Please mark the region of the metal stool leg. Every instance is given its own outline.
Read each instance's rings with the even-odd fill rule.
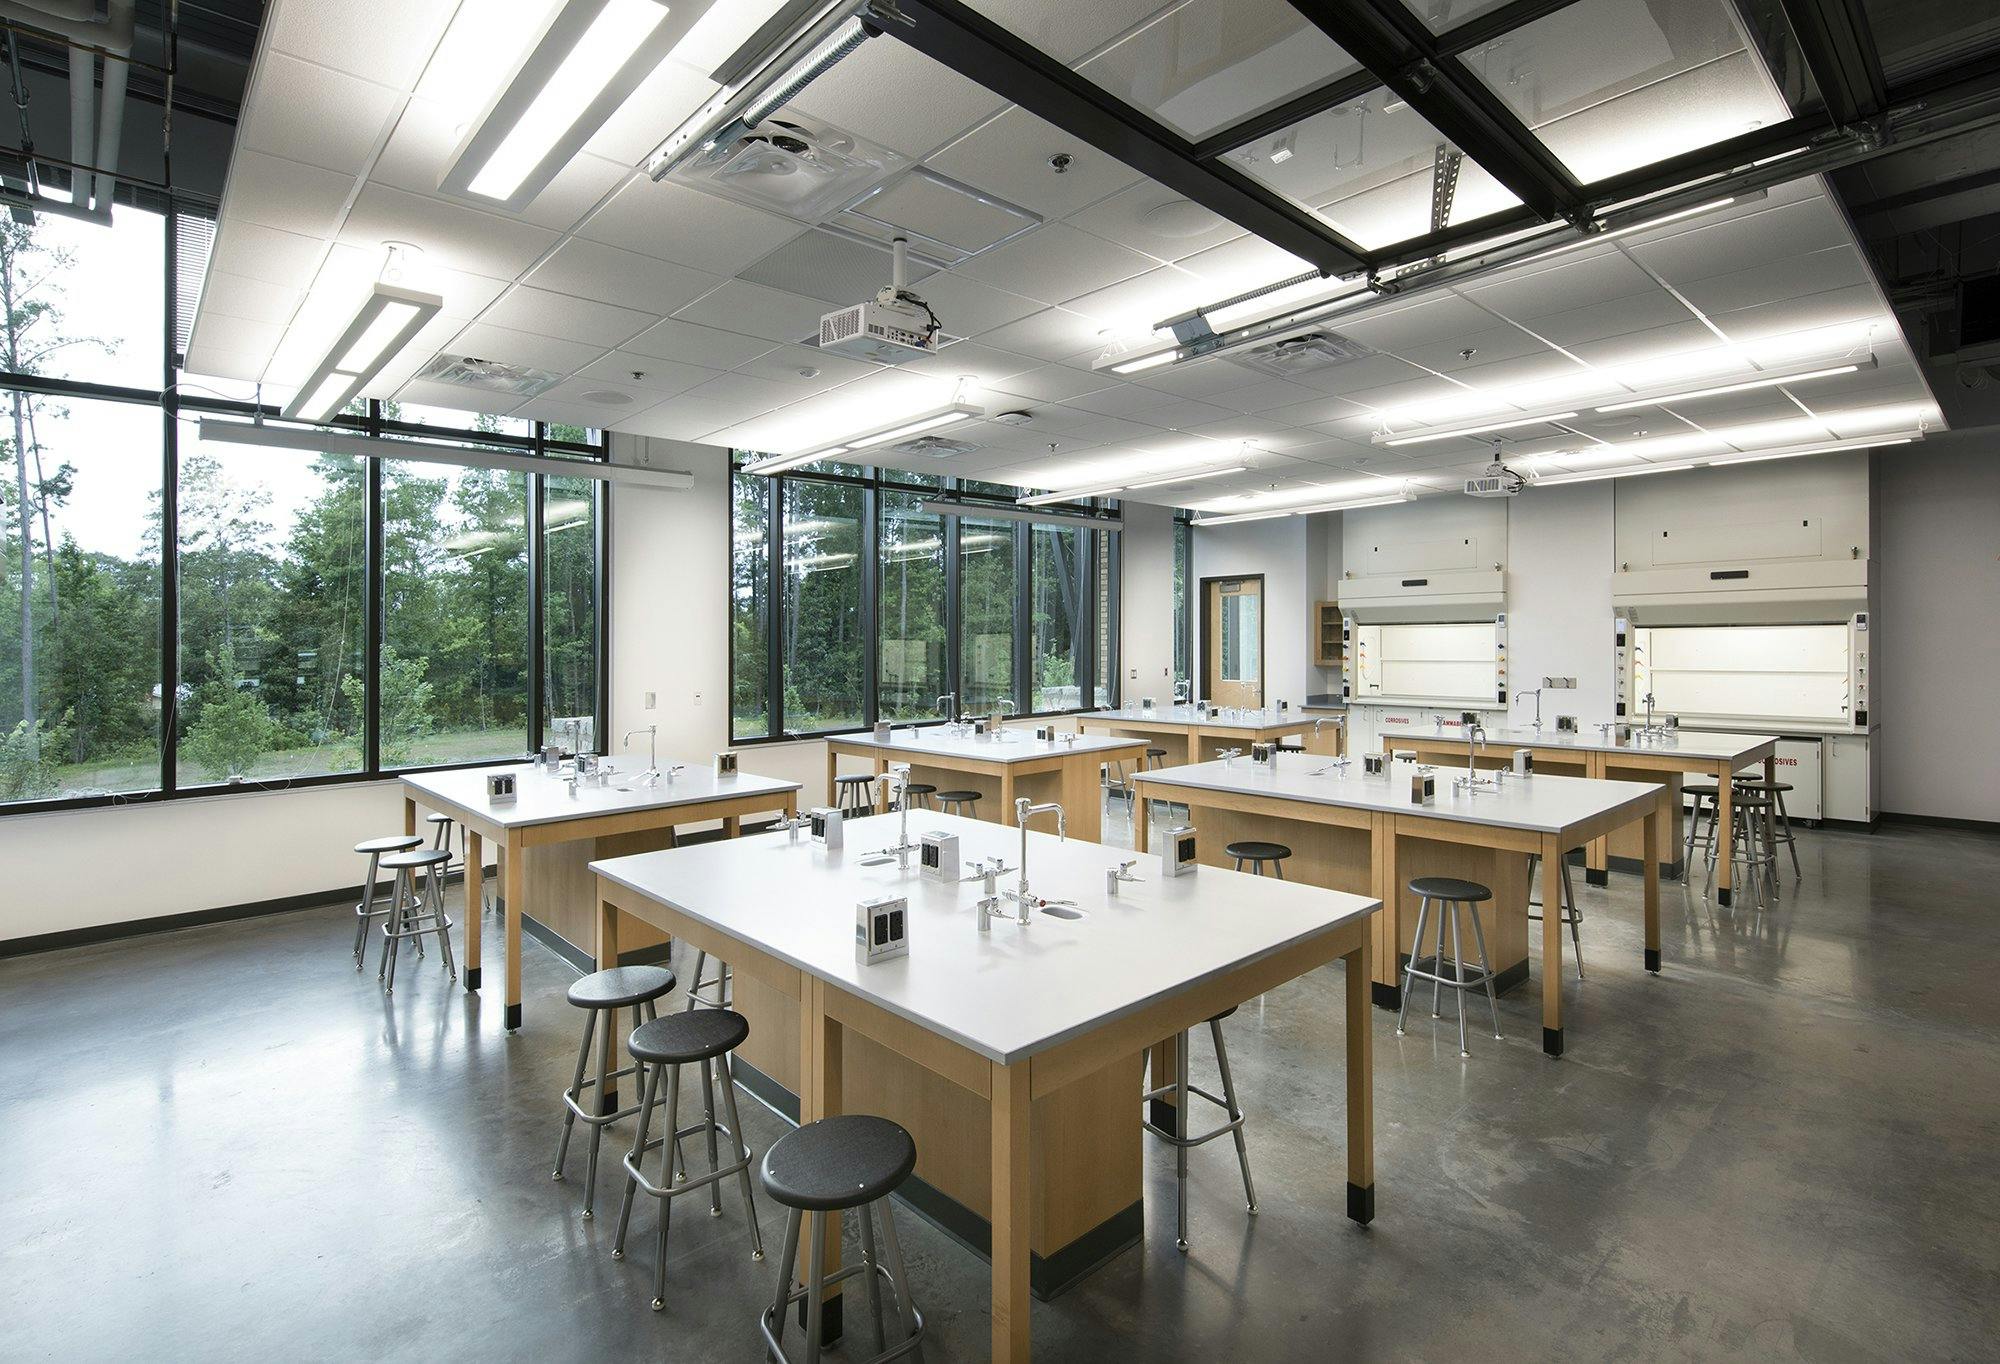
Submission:
[[[1442,963],[1446,937],[1445,918],[1455,916],[1455,902],[1441,899],[1439,915],[1435,928],[1435,943],[1432,975],[1433,983],[1433,999],[1432,1018],[1441,1018]]]
[[[597,1039],[597,1079],[596,1092],[599,1115],[614,1111],[606,1107],[610,1083],[610,1057],[616,1022],[615,1010],[608,1010]],[[582,1216],[585,1221],[594,1220],[594,1201],[598,1160],[605,1124],[595,1123],[591,1125],[591,1134],[587,1158],[587,1182]]]
[[[1185,1143],[1188,1133],[1190,1100],[1189,1069],[1189,1050],[1190,1034],[1185,1030],[1180,1034],[1176,1062],[1176,1132],[1182,1143],[1176,1145],[1177,1208],[1177,1248],[1184,1252],[1188,1249],[1187,1228],[1187,1159],[1189,1147]]]
[[[1484,989],[1489,1001],[1489,1010],[1496,1040],[1503,1040],[1499,1027],[1497,1015],[1497,998],[1477,904],[1468,906],[1475,941],[1479,955],[1479,963],[1483,978]],[[1460,1007],[1463,1012],[1463,999],[1461,995]]]
[[[1454,963],[1456,1012],[1462,1058],[1470,1058],[1466,1035],[1465,975],[1460,944],[1459,918],[1462,907],[1455,902],[1448,906],[1451,925],[1451,934]],[[1560,924],[1556,931],[1560,932]]]
[[[895,1226],[891,1199],[886,1197],[876,1201],[881,1213],[881,1236],[887,1255],[891,1283],[904,1341],[917,1335],[920,1328]],[[911,1358],[921,1364],[922,1354],[920,1347],[911,1353]]]
[[[1241,1123],[1242,1113],[1237,1101],[1222,1031],[1219,1019],[1211,1018],[1209,1024],[1222,1084],[1226,1112],[1231,1123],[1237,1124],[1232,1132],[1245,1187],[1247,1209],[1254,1216],[1258,1209],[1247,1153],[1246,1141]]]
[[[664,1067],[654,1066],[646,1070],[633,1148],[628,1154],[633,1165],[642,1167],[654,1108],[658,1095],[659,1071]],[[611,1255],[616,1261],[624,1258],[626,1237],[637,1190],[637,1181],[631,1178],[629,1172],[622,1195],[618,1225]],[[671,1167],[673,1143],[668,1142],[663,1156]]]
[[[691,1011],[696,1007],[706,962],[705,950],[698,949],[685,1004],[684,1011]]]
[[[1694,809],[1688,825],[1685,841],[1683,865],[1685,880],[1690,872],[1704,800],[1700,794],[1694,796]]]
[[[1562,895],[1568,906],[1567,916],[1576,960],[1576,969],[1579,980],[1584,979],[1584,969],[1580,941],[1580,910],[1574,893],[1568,861],[1566,857],[1559,860],[1559,877]],[[1652,855],[1649,849],[1646,855]]]
[[[388,929],[388,940],[385,952],[385,993],[392,993],[402,931],[407,918],[409,905],[415,898],[415,884],[412,869],[403,867],[397,869],[397,878]]]
[[[456,982],[457,975],[444,899],[444,878],[440,867],[429,868],[428,889],[432,912],[440,945],[441,963],[451,981]]]
[[[377,878],[379,874],[379,853],[370,852],[367,877],[363,887],[363,899],[356,905],[357,927],[353,952],[358,973],[365,963],[366,934],[374,916],[374,906],[376,899]]]
[[[586,1014],[586,1023],[568,1096],[573,1102],[579,1099],[587,1072],[588,1060],[596,1022],[596,1010],[588,1010]],[[576,1116],[572,1108],[565,1103],[565,1113],[552,1180],[560,1183],[564,1178],[564,1166]]]
[[[716,1107],[711,1069],[712,1057],[699,1062],[706,1128],[706,1142],[711,1175],[717,1175],[720,1169],[718,1135],[716,1124]],[[710,1216],[718,1219],[721,1215],[720,1179],[710,1181],[711,1201]]]
[[[1413,938],[1410,957],[1404,969],[1396,1032],[1398,1036],[1404,1035],[1406,1017],[1414,982],[1413,973],[1421,950],[1430,903],[1428,896],[1421,899]]]
[[[656,1260],[655,1295],[651,1305],[654,1311],[664,1311],[668,1247],[672,1198],[661,1198]],[[680,1088],[680,1065],[668,1066],[666,1132],[678,1132],[678,1104]],[[674,1140],[664,1142],[664,1153],[668,1167],[662,1187],[672,1187],[678,1161],[678,1149]]]
[[[738,1146],[748,1146],[743,1135],[737,1108],[733,1070],[733,1055],[726,1053],[717,1060],[721,1069],[723,1101],[731,1135]],[[753,1247],[752,1261],[763,1261],[764,1255],[754,1202],[753,1181],[746,1163],[739,1172],[745,1207],[745,1216],[749,1226]],[[788,1256],[796,1251],[794,1247],[787,1250]]]
[[[1796,849],[1796,839],[1789,821],[1789,817],[1782,792],[1777,792],[1775,796],[1778,817],[1784,830],[1782,841],[1786,846],[1795,871],[1795,879],[1802,880],[1802,871]]]
[[[865,1204],[856,1209],[859,1238],[862,1248],[864,1272],[863,1276],[867,1282],[867,1294],[877,1354],[887,1351],[887,1343],[884,1331],[880,1287],[880,1265],[871,1223],[869,1206]]]
[[[772,1334],[781,1347],[790,1294],[794,1282],[793,1273],[801,1231],[803,1212],[796,1208],[789,1210],[779,1279],[772,1312]]]
[[[810,1237],[808,1282],[805,1302],[806,1310],[807,1364],[816,1364],[820,1357],[825,1269],[825,1238],[822,1228],[822,1220],[826,1214],[814,1213],[808,1217],[807,1233]]]

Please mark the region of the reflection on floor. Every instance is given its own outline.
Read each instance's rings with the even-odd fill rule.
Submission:
[[[1665,887],[1665,975],[1641,972],[1638,880],[1582,887],[1589,980],[1566,982],[1571,1052],[1559,1062],[1541,1055],[1535,988],[1502,1000],[1503,1043],[1477,1037],[1461,1062],[1451,1021],[1416,1020],[1405,1039],[1377,1012],[1379,1217],[1365,1233],[1344,1220],[1338,967],[1249,1003],[1227,1025],[1264,1211],[1246,1218],[1228,1142],[1194,1154],[1191,1253],[1174,1251],[1170,1153],[1149,1150],[1148,1237],[1067,1296],[1034,1309],[1035,1348],[1042,1359],[1991,1357],[2000,1226],[2000,998],[1988,971],[2000,945],[2000,839],[1888,827],[1875,834],[1801,832],[1805,879],[1766,910],[1723,911],[1675,885]],[[533,941],[525,945],[530,1030],[504,1036],[497,1001],[449,988],[432,960],[406,964],[393,1000],[351,966],[348,910],[334,907],[1,962],[0,1358],[756,1358],[755,1321],[778,1266],[750,1263],[734,1197],[721,1218],[675,1218],[669,1309],[650,1312],[652,1210],[638,1213],[641,1251],[621,1264],[608,1257],[616,1219],[578,1220],[578,1158],[566,1185],[548,1179],[577,1028],[561,998],[571,970]],[[912,1216],[904,1240],[937,1361],[985,1356],[985,1265]],[[780,1120],[754,1104],[743,1115],[760,1150],[780,1133]],[[604,1161],[602,1206],[615,1206],[614,1160]],[[763,1201],[766,1243],[782,1229]]]

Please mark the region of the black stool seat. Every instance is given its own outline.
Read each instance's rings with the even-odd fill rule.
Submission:
[[[1733,795],[1732,804],[1735,808],[1761,808],[1771,804],[1771,797],[1749,788],[1739,787]]]
[[[1452,877],[1417,877],[1408,882],[1408,890],[1419,897],[1440,900],[1475,903],[1492,899],[1492,890],[1481,884]]]
[[[686,1064],[718,1056],[739,1046],[749,1033],[749,1023],[743,1015],[724,1008],[706,1008],[674,1013],[646,1021],[631,1033],[628,1048],[635,1058],[651,1063]]]
[[[1702,783],[1698,782],[1690,782],[1681,784],[1681,790],[1683,794],[1702,796],[1711,796],[1715,794],[1718,788],[1715,782]]]
[[[388,836],[365,840],[354,845],[354,852],[363,854],[384,853],[394,853],[416,848],[423,842],[420,835],[406,835]]]
[[[937,789],[935,785],[924,783],[908,783],[902,788],[908,795],[930,795],[935,794]]]
[[[1146,756],[1149,758],[1163,758],[1167,756],[1168,751],[1165,747],[1149,746],[1146,750]]]
[[[940,804],[955,803],[972,803],[980,799],[980,793],[972,790],[949,790],[935,793],[935,798]]]
[[[856,1114],[829,1117],[788,1132],[768,1149],[760,1168],[764,1186],[773,1199],[788,1207],[816,1213],[859,1207],[891,1194],[913,1171],[917,1154],[913,1139],[899,1124],[882,1117]]]
[[[1257,862],[1266,861],[1279,861],[1292,855],[1292,849],[1280,843],[1250,840],[1228,844],[1224,849],[1224,854],[1234,859]]]
[[[626,1007],[657,999],[674,989],[678,980],[670,969],[651,965],[635,965],[610,968],[585,975],[570,985],[567,992],[568,1003],[576,1007],[590,1009]]]
[[[1773,780],[1766,780],[1759,778],[1747,778],[1739,777],[1734,779],[1734,785],[1739,790],[1766,794],[1790,792],[1795,788],[1790,784]]]
[[[381,858],[380,866],[386,869],[425,868],[444,864],[450,860],[451,854],[446,848],[414,848],[408,851],[396,852]]]
[[[426,815],[426,822],[433,824],[450,824],[454,822],[454,817],[444,813],[433,812]]]
[[[852,773],[835,776],[836,785],[849,786],[866,785],[877,780],[875,774],[861,773]]]

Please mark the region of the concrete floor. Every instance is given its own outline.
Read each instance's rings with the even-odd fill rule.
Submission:
[[[1553,1062],[1539,1052],[1538,985],[1502,1001],[1503,1042],[1477,1035],[1461,1062],[1450,1017],[1395,1038],[1392,1016],[1376,1012],[1378,1219],[1364,1232],[1344,1219],[1338,967],[1247,1004],[1228,1025],[1263,1211],[1247,1219],[1227,1142],[1194,1154],[1191,1254],[1174,1251],[1170,1155],[1150,1150],[1147,1241],[1033,1316],[1040,1359],[1992,1359],[2000,1317],[2000,997],[1990,974],[2000,942],[2000,839],[1887,826],[1878,834],[1802,833],[1805,881],[1764,913],[1722,911],[1676,885],[1664,886],[1665,974],[1641,972],[1637,878],[1583,888],[1587,982],[1567,982],[1569,1055]],[[339,906],[0,962],[0,1359],[757,1358],[753,1318],[773,1287],[774,1262],[753,1265],[733,1191],[721,1219],[676,1217],[667,1312],[650,1312],[652,1211],[636,1214],[633,1257],[609,1259],[615,1217],[578,1220],[579,1159],[565,1185],[548,1179],[576,1026],[561,996],[573,972],[532,940],[525,949],[529,1029],[506,1037],[498,1003],[448,987],[435,961],[408,970],[392,1000],[350,965],[351,917]],[[936,1361],[985,1356],[985,1264],[905,1211],[903,1239]],[[783,1125],[753,1102],[744,1120],[760,1150]],[[614,1162],[606,1159],[599,1205],[615,1208]],[[782,1230],[772,1206],[759,1202],[767,1244]]]

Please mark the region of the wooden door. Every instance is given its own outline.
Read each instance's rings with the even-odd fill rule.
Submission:
[[[1204,625],[1203,696],[1215,705],[1250,708],[1262,707],[1264,691],[1264,626],[1263,577],[1255,576],[1204,580]]]

